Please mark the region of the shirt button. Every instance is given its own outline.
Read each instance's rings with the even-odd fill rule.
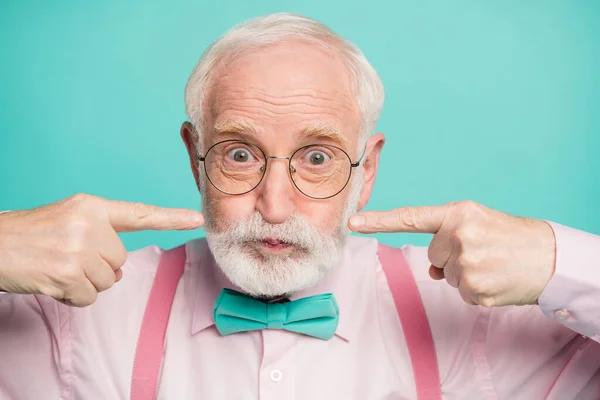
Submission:
[[[281,381],[282,377],[282,373],[279,369],[275,369],[271,371],[270,376],[270,377],[273,382],[277,382]]]
[[[570,316],[571,316],[569,311],[565,309],[560,309],[562,310],[558,310],[554,311],[554,315],[557,319],[562,320],[566,320],[570,318]]]

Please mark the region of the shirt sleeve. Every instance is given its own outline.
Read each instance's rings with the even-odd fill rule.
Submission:
[[[572,330],[590,338],[596,342],[600,342],[600,236],[577,230],[552,222],[548,222],[554,231],[556,242],[556,261],[554,274],[539,298],[538,302],[542,311],[547,317],[555,320]]]

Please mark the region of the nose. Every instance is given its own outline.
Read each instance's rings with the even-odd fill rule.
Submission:
[[[268,157],[265,175],[260,185],[256,188],[258,197],[256,204],[256,208],[261,214],[266,222],[273,224],[280,224],[286,221],[296,210],[295,199],[296,193],[290,178],[288,170],[289,160],[287,157]]]

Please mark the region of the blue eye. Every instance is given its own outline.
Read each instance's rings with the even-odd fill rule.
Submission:
[[[315,166],[321,165],[325,163],[330,160],[330,157],[325,153],[323,151],[313,150],[306,154],[305,159],[305,161]]]
[[[245,163],[254,161],[254,158],[249,150],[245,148],[237,148],[230,150],[227,154],[228,157],[234,161],[237,162],[241,163]]]

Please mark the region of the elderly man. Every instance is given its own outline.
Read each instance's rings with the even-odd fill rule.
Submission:
[[[241,24],[216,41],[204,54],[191,75],[185,92],[189,120],[180,129],[203,202],[203,215],[191,210],[171,210],[80,195],[34,210],[8,212],[0,215],[0,288],[5,292],[0,300],[0,399],[360,399],[600,399],[600,237],[548,222],[510,216],[471,202],[355,214],[369,201],[385,136],[373,133],[384,99],[380,80],[359,49],[311,19],[278,13]],[[127,254],[116,232],[149,229],[194,229],[204,225],[207,236],[166,252],[154,246]],[[349,229],[359,232],[419,232],[435,234],[429,248],[406,246],[399,250],[380,245],[372,238],[349,236]]]

